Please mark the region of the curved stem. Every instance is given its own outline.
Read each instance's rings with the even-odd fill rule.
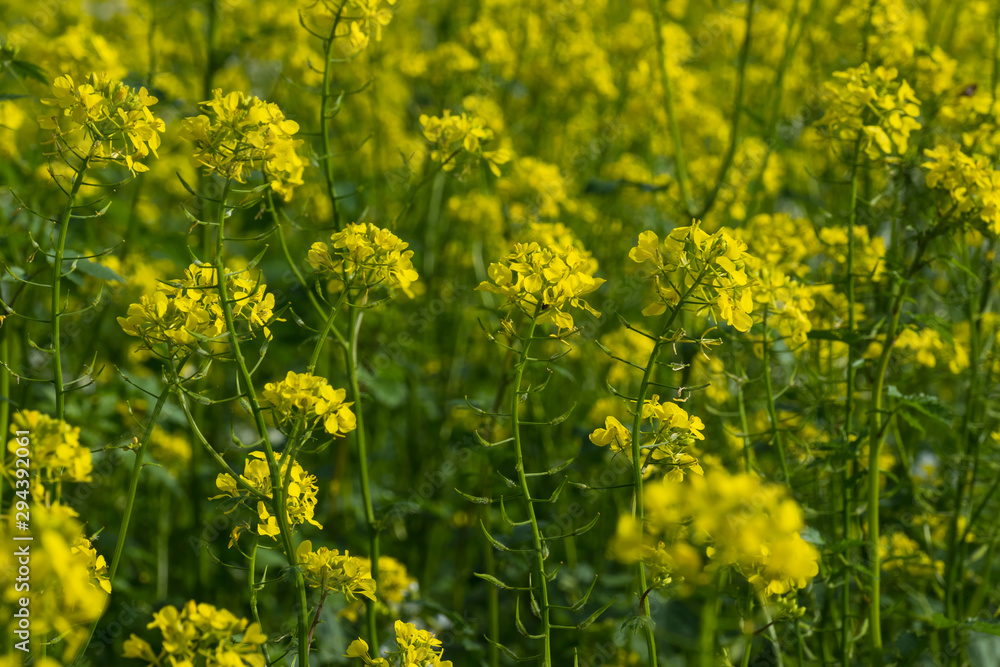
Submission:
[[[253,534],[248,566],[248,588],[252,617],[259,627],[263,632],[257,605],[257,599],[258,587],[255,580],[256,557],[259,540],[259,535]],[[266,641],[262,646],[264,653],[267,665],[271,665],[271,660]]]
[[[778,451],[783,478],[783,482],[787,485],[791,483],[782,439],[778,425],[771,375],[767,321],[767,306],[765,305],[763,312],[763,327],[762,352],[768,415],[774,443]]]
[[[524,338],[516,368],[510,403],[510,409],[512,424],[512,434],[515,446],[516,466],[519,481],[532,531],[533,545],[536,557],[536,575],[540,592],[540,609],[544,647],[543,667],[552,667],[548,593],[544,562],[545,558],[544,546],[541,537],[526,476],[522,448],[519,417],[520,389],[531,343],[541,305],[540,301],[529,323],[527,336]]]
[[[672,309],[663,326],[645,367],[636,402],[636,408],[631,431],[631,441],[634,495],[633,500],[633,515],[641,525],[644,521],[642,462],[640,443],[640,433],[642,417],[642,409],[656,363],[663,346],[666,342],[666,336],[675,320],[680,313],[685,302],[703,278],[705,271],[703,270],[681,297],[676,306]],[[641,612],[649,619],[650,614],[645,567],[640,560],[637,564],[637,572],[641,594]],[[655,639],[653,628],[646,626],[646,642],[650,667],[657,667],[657,657]]]
[[[232,351],[256,427],[263,445],[270,472],[271,484],[271,507],[278,524],[282,545],[290,568],[294,574],[295,587],[299,600],[298,628],[299,648],[299,664],[303,667],[309,667],[309,616],[305,583],[301,569],[297,567],[297,558],[292,531],[287,513],[285,495],[279,466],[270,441],[267,427],[240,344],[235,325],[231,301],[228,292],[226,271],[223,259],[225,222],[228,196],[231,188],[231,182],[227,180],[222,194],[217,223],[215,266],[217,287]],[[288,466],[294,465],[292,461],[287,461]]]
[[[323,154],[321,158],[323,165],[323,172],[331,202],[334,226],[338,231],[343,228],[338,207],[333,169],[329,120],[329,106],[332,94],[331,64],[332,58],[332,50],[336,34],[346,2],[342,2],[333,22],[329,36],[324,42],[323,88],[321,97],[320,114],[320,122]]]
[[[51,327],[56,417],[62,421],[65,413],[65,398],[61,352],[61,333],[60,328],[61,312],[61,288],[62,266],[69,223],[76,198],[82,184],[87,169],[99,142],[95,142],[77,171],[58,225],[51,291]]]
[[[723,187],[729,170],[732,164],[739,138],[739,128],[742,111],[744,86],[746,65],[751,41],[751,33],[755,0],[748,0],[747,4],[746,29],[745,37],[739,54],[738,67],[738,78],[731,130],[730,143],[719,170],[714,187],[706,199],[699,213],[696,217],[701,218],[710,211],[720,191]]]
[[[135,452],[135,456],[130,477],[129,490],[123,515],[121,521],[115,549],[108,572],[108,578],[112,585],[120,563],[133,509],[135,504],[138,483],[143,463],[144,456],[152,433],[155,427],[161,411],[170,393],[170,384],[162,390],[146,425],[139,445]],[[79,665],[93,636],[99,621],[110,606],[110,596],[109,594],[101,614],[92,621],[86,639],[82,644],[73,665]]]
[[[367,448],[364,420],[357,370],[357,337],[360,326],[361,315],[352,303],[350,311],[350,318],[347,343],[345,350],[346,363],[356,421],[355,435],[359,461],[359,470],[366,523],[369,533],[369,556],[371,563],[371,576],[378,586],[378,563],[380,555],[379,534],[372,501],[369,476]],[[375,602],[370,599],[366,600],[369,646],[378,647]]]
[[[667,71],[665,47],[662,32],[662,10],[660,6],[660,0],[650,0],[650,7],[653,15],[658,64],[664,93],[664,105],[668,118],[669,128],[675,151],[676,176],[686,211],[690,213],[694,211],[694,206],[687,169],[674,102],[672,85]]]

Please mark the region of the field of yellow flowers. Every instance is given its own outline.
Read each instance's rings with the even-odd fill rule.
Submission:
[[[1000,288],[1000,4],[983,0],[0,0],[0,616],[0,667],[538,666],[542,667],[891,665],[996,667],[1000,658]]]

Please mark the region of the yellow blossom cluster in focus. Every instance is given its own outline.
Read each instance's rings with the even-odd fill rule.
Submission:
[[[180,136],[194,143],[193,164],[203,167],[206,173],[217,173],[223,177],[244,183],[252,171],[261,172],[274,191],[289,202],[296,186],[302,185],[305,162],[296,150],[303,142],[292,137],[300,130],[297,122],[285,118],[278,106],[237,91],[223,95],[221,89],[214,89],[212,99],[200,104],[205,113],[184,119]]]
[[[327,433],[336,436],[342,436],[356,428],[356,418],[350,407],[353,403],[344,401],[346,390],[333,388],[326,379],[307,373],[296,373],[289,370],[285,379],[277,383],[267,383],[261,397],[271,405],[273,415],[280,426],[287,428],[302,419],[310,428],[321,421]]]
[[[286,519],[291,527],[307,522],[318,528],[323,528],[314,518],[318,489],[315,476],[306,472],[298,462],[293,462],[289,473],[287,460],[279,452],[275,456],[282,480],[288,473],[290,478],[285,499],[286,507]],[[267,497],[272,499],[272,480],[268,463],[264,454],[260,452],[251,452],[245,462],[244,471],[240,478]],[[257,528],[258,534],[275,538],[280,534],[277,517],[272,514],[270,504],[259,500],[256,507],[259,520]],[[236,481],[229,474],[220,473],[215,482],[222,494],[209,498],[214,500],[223,497],[244,498],[248,497],[248,492],[238,486]]]
[[[148,642],[133,634],[124,643],[123,657],[142,660],[151,665],[171,664],[175,666],[203,664],[207,667],[265,667],[266,661],[259,647],[268,641],[259,625],[237,617],[227,610],[189,600],[180,611],[172,605],[165,606],[153,615],[153,620],[146,627],[159,630],[163,637],[161,650],[157,653]]]
[[[91,156],[103,162],[112,162],[126,166],[133,174],[148,171],[148,167],[139,161],[152,152],[155,157],[161,142],[160,135],[165,129],[165,123],[148,109],[157,102],[157,98],[150,95],[144,86],[137,91],[122,83],[112,79],[105,73],[90,73],[82,83],[76,83],[70,75],[59,76],[53,83],[53,98],[42,99],[44,104],[55,107],[53,113],[38,117],[41,129],[51,130],[57,140],[79,154]]]

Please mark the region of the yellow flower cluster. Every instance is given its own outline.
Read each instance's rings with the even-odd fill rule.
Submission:
[[[756,260],[746,252],[746,244],[734,237],[728,229],[723,228],[711,235],[701,229],[700,222],[694,221],[691,226],[675,228],[661,243],[655,232],[645,231],[640,234],[637,245],[629,251],[629,258],[640,264],[651,263],[654,269],[653,278],[658,299],[644,309],[643,314],[649,316],[658,315],[678,305],[686,293],[685,305],[693,305],[696,312],[710,311],[716,321],[725,321],[742,333],[749,330],[753,323],[751,316],[753,305],[750,282],[746,273],[747,266]]]
[[[18,431],[29,431],[32,455],[31,462],[32,466],[39,471],[40,478],[47,482],[61,481],[72,482],[89,482],[92,468],[92,458],[90,450],[80,443],[80,428],[71,426],[65,422],[33,410],[22,410],[13,414],[10,430],[12,436]],[[13,454],[19,446],[16,438],[12,437],[6,448]]]
[[[524,156],[516,160],[510,173],[497,181],[497,190],[509,210],[510,219],[516,222],[529,222],[539,219],[550,219],[558,217],[562,208],[570,203],[566,183],[560,172],[558,165],[548,163],[534,157]]]
[[[350,407],[353,403],[344,401],[346,394],[345,389],[334,389],[326,379],[307,373],[295,373],[289,370],[285,379],[277,383],[267,383],[261,397],[272,406],[272,413],[279,425],[286,428],[303,419],[310,429],[321,421],[327,433],[336,436],[342,436],[356,428],[356,418]]]
[[[904,533],[899,531],[888,534],[882,534],[879,538],[879,550],[882,572],[894,572],[907,576],[923,578],[943,575],[945,566],[944,562],[940,560],[932,560],[930,556],[920,548],[919,544]]]
[[[307,473],[297,461],[292,464],[286,499],[286,519],[291,527],[307,522],[318,528],[323,527],[313,518],[317,501],[317,493],[318,489],[315,476]],[[269,468],[265,455],[260,452],[251,452],[245,462],[244,471],[240,478],[268,497],[272,497],[272,482]],[[258,500],[257,511],[259,519],[257,531],[260,535],[275,537],[280,533],[277,517],[271,514],[270,505]],[[222,494],[209,498],[213,500],[228,496],[242,499],[248,495],[230,475],[220,473],[217,477],[216,484]],[[281,453],[276,453],[275,457],[283,480],[288,469],[287,459],[283,459]]]
[[[954,214],[972,214],[981,219],[993,234],[1000,234],[1000,171],[993,169],[989,160],[986,156],[972,157],[963,152],[959,146],[943,144],[931,149],[926,150],[925,155],[931,160],[921,165],[928,170],[925,181],[929,187],[947,190],[955,207]]]
[[[264,667],[266,663],[260,647],[268,641],[259,625],[237,617],[229,611],[211,605],[190,600],[180,611],[172,605],[167,605],[153,615],[153,620],[146,627],[158,629],[162,634],[162,648],[158,654],[149,643],[133,634],[124,642],[123,657],[143,660],[150,665],[170,664],[175,666],[201,664],[207,667]],[[235,639],[233,635],[242,635],[240,639]]]
[[[883,276],[885,269],[884,257],[886,252],[884,239],[880,236],[871,237],[868,228],[863,225],[854,225],[854,263],[856,275],[865,277],[874,282],[878,282]],[[819,238],[824,246],[823,253],[832,260],[828,265],[832,270],[846,265],[848,250],[848,226],[834,225],[822,228],[819,232]]]
[[[398,289],[411,298],[415,295],[411,286],[420,278],[412,264],[413,250],[407,250],[408,245],[389,230],[378,227],[371,223],[347,224],[345,229],[331,235],[332,248],[327,243],[315,242],[308,252],[308,262],[323,277],[333,277],[349,288],[368,290],[376,288],[384,288],[391,291]]]
[[[213,342],[226,331],[224,312],[218,295],[216,269],[207,265],[191,264],[186,270],[184,279],[162,283],[152,295],[143,295],[139,303],[130,304],[126,318],[119,317],[118,322],[126,334],[141,338],[145,349],[151,349],[158,344],[167,345],[169,355],[194,351],[202,343]],[[269,340],[271,334],[268,324],[273,319],[274,295],[266,292],[266,285],[253,281],[247,272],[227,272],[228,289],[235,323],[246,325],[252,333],[260,329]]]
[[[56,107],[53,113],[38,118],[41,129],[52,130],[57,137],[64,141],[69,137],[73,149],[85,155],[90,153],[92,143],[99,142],[92,156],[100,160],[124,165],[133,173],[148,171],[148,167],[138,161],[152,152],[155,156],[161,143],[160,135],[165,129],[165,123],[148,109],[158,101],[143,87],[136,91],[122,83],[111,79],[107,73],[92,73],[79,85],[68,75],[58,77],[53,84],[54,97],[41,100],[48,106]],[[82,129],[82,136],[73,135]]]
[[[656,555],[656,567],[676,572],[693,584],[706,581],[705,572],[719,568],[733,567],[766,595],[782,595],[792,590],[805,587],[818,572],[818,551],[800,537],[804,525],[801,510],[783,486],[763,484],[758,477],[747,474],[730,474],[722,468],[715,468],[703,476],[689,476],[682,482],[668,480],[647,485],[644,490],[646,525],[641,527],[628,515],[620,521],[613,549],[621,560],[634,561]],[[710,562],[705,566],[700,554],[702,549]]]
[[[412,624],[397,620],[394,625],[397,651],[385,651],[386,658],[374,658],[370,656],[368,644],[361,639],[353,640],[344,657],[361,659],[365,665],[376,667],[452,667],[452,661],[443,660],[443,651],[440,647],[442,643],[431,632],[419,629]]]
[[[898,80],[898,70],[879,66],[873,71],[868,63],[863,63],[858,67],[835,72],[836,82],[828,82],[825,87],[827,109],[817,125],[830,129],[831,137],[851,142],[860,140],[859,146],[873,161],[894,153],[901,154],[906,152],[911,132],[922,127],[916,119],[920,114],[919,101],[910,85],[904,80]]]
[[[290,201],[295,186],[302,185],[305,162],[295,150],[303,141],[292,139],[299,129],[297,122],[286,119],[277,105],[234,91],[224,96],[219,88],[213,91],[213,99],[200,103],[206,114],[185,118],[180,137],[194,142],[193,164],[204,167],[206,173],[219,173],[222,177],[243,183],[251,172],[260,171],[276,193],[282,195],[285,201]]]
[[[594,277],[596,262],[576,248],[557,245],[543,247],[535,242],[515,244],[514,250],[499,262],[490,264],[488,272],[491,282],[483,281],[476,289],[499,294],[507,299],[507,305],[515,306],[530,316],[537,316],[537,323],[554,323],[560,330],[573,328],[573,316],[563,310],[570,306],[582,309],[596,316],[600,314],[582,298],[604,285],[605,279]]]
[[[419,119],[424,137],[434,145],[431,155],[431,160],[442,163],[443,171],[452,171],[456,165],[454,158],[462,151],[485,160],[492,173],[499,178],[501,174],[499,166],[508,162],[512,156],[507,149],[484,150],[484,144],[494,141],[494,134],[482,118],[476,116],[470,117],[464,112],[458,115],[453,115],[446,109],[441,117],[435,116],[421,115]]]
[[[646,426],[640,446],[645,455],[641,466],[644,472],[665,468],[667,479],[677,481],[683,479],[685,472],[704,473],[696,457],[684,451],[696,440],[704,440],[704,424],[698,416],[693,417],[672,401],[661,403],[658,395],[654,395],[645,401],[642,408],[641,419]],[[609,446],[615,452],[630,452],[632,438],[629,429],[613,416],[606,416],[605,427],[596,429],[589,437],[592,443],[599,446]]]
[[[755,302],[764,305],[768,310],[768,326],[777,328],[780,334],[792,344],[800,346],[806,343],[808,333],[813,329],[809,315],[815,308],[812,287],[804,284],[776,269],[771,269],[762,265],[756,276],[757,283],[753,293]]]
[[[324,546],[313,552],[311,541],[302,541],[297,550],[297,559],[310,586],[329,592],[343,593],[347,601],[353,603],[358,601],[358,594],[375,601],[376,581],[371,578],[370,563],[367,559],[350,556],[348,551],[341,555],[337,549],[330,550]]]
[[[15,591],[13,576],[20,564],[12,546],[0,551],[0,571],[9,576],[8,583],[0,597],[0,628],[8,639],[14,638],[19,621],[12,615],[20,608],[19,597],[30,598],[32,654],[38,654],[41,649],[40,639],[47,637],[54,642],[47,649],[49,656],[60,656],[66,665],[73,660],[87,634],[87,626],[102,614],[110,586],[106,580],[104,559],[91,549],[76,512],[68,506],[56,504],[49,507],[34,504],[30,509],[31,530],[36,548],[31,549],[29,590]],[[9,521],[0,522],[0,541],[7,545],[19,545],[25,543],[12,541],[12,537],[23,534],[13,529],[14,513],[10,512]],[[63,645],[55,643],[60,638]]]
[[[376,602],[376,609],[381,612],[397,613],[407,593],[417,588],[417,581],[409,575],[404,564],[390,556],[381,555],[378,561],[378,574],[379,578],[378,595]],[[364,609],[364,603],[360,600],[356,600],[339,613],[350,621],[356,622]],[[366,558],[361,558],[364,564],[365,571],[370,572],[371,561]]]
[[[109,595],[112,591],[111,585],[108,575],[108,566],[106,560],[103,555],[98,554],[91,542],[82,532],[70,549],[74,556],[82,556],[86,558],[91,577],[91,582],[97,585]]]
[[[931,328],[923,328],[919,330],[908,326],[899,333],[893,345],[894,349],[910,353],[917,364],[930,368],[935,368],[939,358],[949,358],[951,350],[939,333]],[[863,357],[870,359],[878,358],[882,351],[884,343],[880,340],[871,342]]]

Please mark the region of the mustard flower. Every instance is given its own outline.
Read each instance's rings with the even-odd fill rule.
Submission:
[[[208,667],[264,667],[266,663],[259,647],[267,642],[267,637],[256,622],[248,624],[247,619],[239,618],[227,610],[189,600],[180,611],[172,605],[165,606],[153,615],[153,619],[146,627],[158,629],[163,637],[161,650],[157,653],[148,642],[133,634],[124,642],[122,657],[144,660],[149,665],[171,664],[176,665],[204,664]]]
[[[43,104],[54,107],[53,113],[38,118],[41,129],[51,130],[61,141],[69,143],[78,153],[89,154],[93,143],[97,143],[93,156],[99,161],[116,163],[125,166],[134,174],[149,170],[140,160],[147,157],[150,152],[155,156],[161,143],[160,135],[165,129],[164,122],[153,115],[149,108],[159,101],[143,87],[137,91],[118,81],[112,80],[107,73],[90,73],[82,83],[77,83],[68,75],[57,77],[53,84],[53,98],[42,99]]]
[[[691,226],[676,228],[661,241],[653,231],[644,231],[639,236],[637,245],[628,252],[631,260],[640,264],[651,264],[653,268],[653,281],[657,299],[643,310],[645,316],[659,315],[679,305],[683,296],[688,293],[684,306],[699,312],[709,311],[716,321],[725,321],[739,331],[746,332],[752,325],[753,302],[751,290],[752,284],[746,272],[748,264],[753,265],[757,260],[747,252],[746,244],[723,228],[711,235],[702,230],[698,221],[694,221]]]
[[[262,395],[263,399],[272,406],[272,411],[278,424],[286,428],[302,418],[310,428],[321,421],[324,429],[333,436],[342,436],[356,428],[356,418],[350,407],[353,403],[344,401],[346,394],[345,389],[334,389],[326,379],[306,373],[295,373],[289,370],[285,379],[277,383],[267,383]]]
[[[243,184],[252,172],[261,172],[274,191],[289,202],[296,186],[302,185],[305,162],[296,150],[303,142],[292,137],[300,130],[297,122],[285,118],[278,106],[236,91],[223,95],[221,89],[215,89],[212,99],[201,103],[204,114],[184,119],[180,137],[191,141],[196,147],[191,159],[194,165],[202,167],[207,174],[215,173]]]
[[[506,298],[508,306],[517,307],[530,316],[537,316],[537,323],[553,323],[561,330],[573,328],[574,318],[564,309],[571,307],[582,309],[596,316],[600,314],[582,298],[597,290],[605,281],[601,278],[595,278],[596,262],[575,248],[555,245],[544,247],[535,242],[515,244],[514,250],[499,262],[491,264],[488,270],[490,281],[483,281],[476,289],[498,294]]]
[[[110,588],[106,574],[106,562],[90,546],[77,512],[68,506],[55,503],[50,506],[39,504],[30,506],[31,535],[37,548],[31,547],[30,608],[33,652],[42,649],[38,642],[44,638],[51,642],[46,653],[66,664],[74,659],[86,637],[89,624],[103,613]],[[0,632],[12,639],[19,620],[13,615],[19,607],[18,597],[26,593],[14,594],[13,574],[9,574],[10,586],[8,594],[0,598]],[[11,511],[7,520],[0,522],[0,539],[6,545],[21,545],[25,542],[14,542],[12,538],[24,536],[24,531],[15,528],[15,513]],[[0,572],[16,573],[19,565],[14,547],[0,551]]]
[[[225,315],[218,296],[216,268],[206,265],[191,264],[186,270],[184,279],[160,283],[152,295],[143,295],[139,303],[130,304],[126,317],[119,317],[118,322],[125,333],[142,339],[144,349],[152,349],[158,345],[166,345],[170,354],[186,354],[198,349],[206,349],[203,344],[218,340],[226,330]],[[259,329],[269,340],[271,336],[269,325],[274,318],[274,296],[266,291],[266,285],[252,281],[248,272],[227,273],[226,277],[234,320],[237,325],[246,327],[252,336]]]
[[[47,482],[87,482],[91,481],[92,459],[90,450],[80,443],[80,428],[34,410],[21,410],[13,414],[10,428],[11,438],[6,449],[13,454],[19,447],[16,435],[17,431],[30,431],[31,465],[39,471],[41,479]]]
[[[394,623],[396,651],[386,650],[385,654],[388,658],[372,658],[368,644],[362,639],[355,639],[348,648],[345,657],[352,658],[360,658],[364,664],[379,667],[452,667],[452,662],[444,659],[440,641],[431,632],[419,629],[412,624],[398,620]]]
[[[379,581],[376,602],[376,609],[381,612],[397,613],[407,594],[415,590],[418,586],[417,580],[409,575],[404,564],[390,556],[381,555],[378,562]],[[341,611],[340,615],[353,622],[357,621],[364,609],[364,603],[360,600],[356,600]],[[371,568],[371,560],[361,557],[365,571],[370,572]]]
[[[314,243],[308,253],[308,261],[318,274],[327,278],[334,278],[349,288],[366,289],[384,288],[392,292],[397,289],[411,298],[415,295],[411,286],[420,278],[412,264],[413,250],[407,250],[408,245],[389,230],[378,227],[371,223],[354,223],[331,236],[331,245],[321,242]]]
[[[286,498],[286,519],[291,527],[307,522],[318,528],[323,528],[314,518],[318,487],[315,476],[306,472],[298,462],[293,462],[290,474],[290,481]],[[268,497],[272,497],[272,488],[270,470],[265,455],[261,452],[251,452],[245,462],[244,471],[240,478]],[[275,538],[280,532],[277,517],[272,514],[270,505],[259,500],[256,507],[258,518],[257,533]],[[209,499],[228,497],[244,499],[250,494],[238,486],[236,482],[230,475],[221,473],[217,476],[216,485],[222,493]],[[284,459],[280,453],[276,453],[275,457],[283,480],[288,469],[288,459]]]
[[[859,140],[861,149],[873,160],[895,153],[902,154],[906,152],[910,134],[922,126],[916,119],[920,114],[919,101],[910,85],[904,80],[899,80],[897,69],[879,66],[874,69],[866,62],[857,67],[834,73],[835,82],[828,82],[825,87],[827,109],[817,125],[828,128],[833,137],[848,141]]]
[[[375,601],[376,581],[371,577],[370,560],[351,556],[345,551],[342,555],[338,550],[322,547],[314,551],[310,541],[303,541],[297,549],[297,559],[310,586],[326,592],[341,592],[349,603],[358,602],[359,595]]]
[[[485,121],[477,116],[469,117],[465,112],[454,116],[447,108],[440,117],[436,116],[421,115],[419,121],[423,129],[424,137],[434,145],[431,155],[431,160],[442,163],[443,171],[451,171],[457,166],[454,159],[461,150],[485,160],[492,173],[499,178],[501,174],[499,166],[508,162],[512,156],[507,149],[484,150],[484,145],[494,140],[494,132],[487,127]]]

